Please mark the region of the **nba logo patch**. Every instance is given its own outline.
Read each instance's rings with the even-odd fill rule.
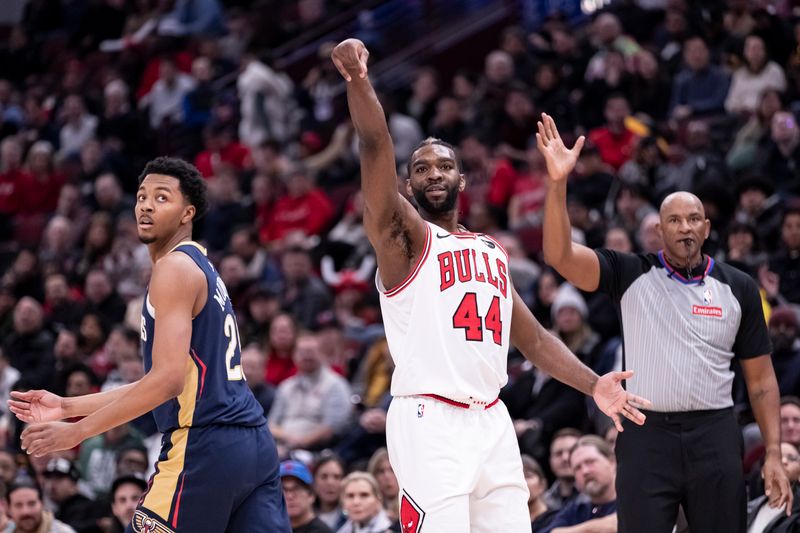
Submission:
[[[400,506],[400,522],[402,533],[421,533],[425,513],[404,490]]]
[[[424,414],[424,409],[425,405],[421,403],[419,404],[418,405],[417,412],[417,416],[418,418],[422,418]]]
[[[713,299],[712,294],[710,288],[706,288],[703,293],[704,303],[705,305],[709,305],[713,303]]]

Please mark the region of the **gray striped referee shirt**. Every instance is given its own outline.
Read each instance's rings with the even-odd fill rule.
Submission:
[[[734,357],[744,359],[769,354],[772,348],[764,318],[757,286],[751,277],[735,268],[707,257],[702,266],[691,273],[673,270],[661,254],[625,254],[605,249],[597,249],[600,265],[600,290],[610,295],[617,307],[622,325],[624,368],[636,372],[626,387],[628,391],[653,401],[652,411],[669,412],[720,409],[732,406],[732,386],[734,375],[731,366]]]

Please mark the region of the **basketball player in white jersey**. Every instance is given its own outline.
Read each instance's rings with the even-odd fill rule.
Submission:
[[[507,380],[506,361],[510,341],[541,370],[591,396],[621,431],[620,415],[642,425],[645,416],[636,408],[650,403],[623,390],[620,381],[632,377],[630,371],[597,376],[537,322],[511,285],[507,254],[491,236],[467,232],[457,225],[456,199],[466,185],[453,147],[437,139],[427,139],[410,155],[407,192],[415,198],[419,211],[398,193],[394,151],[384,113],[367,76],[368,51],[361,41],[349,38],[335,47],[331,58],[346,81],[349,110],[359,138],[362,184],[365,203],[364,227],[378,257],[377,280],[387,337],[395,366],[391,389],[393,399],[387,418],[387,440],[391,463],[400,484],[401,523],[404,533],[531,532],[527,505],[528,493],[513,425],[505,406],[496,397]]]

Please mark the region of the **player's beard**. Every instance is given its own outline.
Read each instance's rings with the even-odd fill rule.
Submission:
[[[431,203],[428,199],[424,189],[420,189],[412,188],[413,196],[417,204],[421,209],[430,214],[437,215],[450,212],[455,208],[458,196],[458,190],[457,186],[448,187],[446,185],[447,193],[445,197],[440,203],[436,204]]]

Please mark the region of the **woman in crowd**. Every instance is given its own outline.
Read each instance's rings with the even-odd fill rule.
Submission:
[[[335,455],[328,455],[320,459],[317,463],[314,470],[314,490],[317,497],[317,516],[334,531],[341,527],[345,523],[346,518],[342,510],[340,501],[341,489],[341,484],[345,471],[343,462]]]
[[[346,522],[336,533],[391,533],[392,522],[383,508],[382,496],[378,487],[378,483],[372,475],[366,472],[356,471],[344,478],[341,485],[342,492],[341,499],[344,511],[348,518]]]

